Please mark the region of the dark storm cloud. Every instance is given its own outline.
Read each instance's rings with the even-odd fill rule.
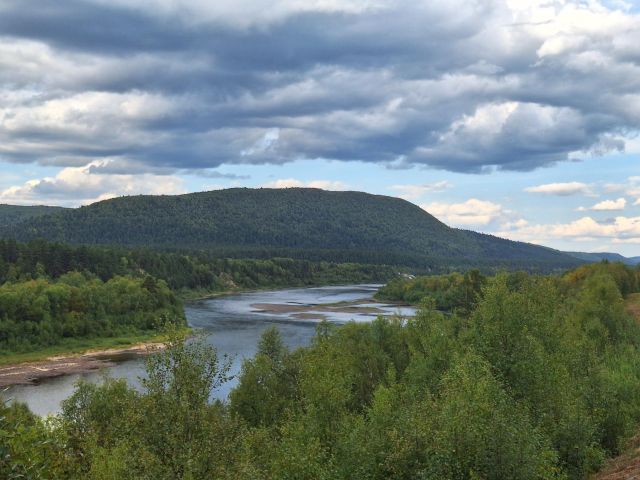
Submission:
[[[80,0],[67,0],[56,2],[45,0],[34,0],[26,4],[20,0],[4,0],[0,10],[0,31],[5,35],[40,40],[53,46],[76,51],[127,55],[133,52],[166,51],[180,51],[190,48],[198,39],[198,32],[191,33],[173,19],[162,21],[140,11],[97,4]]]
[[[640,93],[640,22],[633,14],[619,12],[597,27],[573,24],[572,3],[558,8],[558,16],[538,22],[525,10],[511,10],[500,0],[465,2],[394,2],[378,8],[319,8],[301,10],[297,3],[276,2],[266,11],[248,2],[245,12],[223,1],[220,8],[192,1],[173,11],[160,0],[128,3],[69,0],[62,2],[5,0],[0,6],[0,160],[79,166],[104,157],[112,160],[91,173],[177,172],[186,169],[203,172],[222,164],[284,163],[298,158],[376,161],[394,167],[418,164],[462,172],[480,172],[492,168],[528,170],[570,159],[577,152],[603,153],[624,148],[623,136],[638,130]]]

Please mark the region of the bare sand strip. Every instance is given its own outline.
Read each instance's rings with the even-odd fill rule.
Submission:
[[[351,313],[374,314],[385,314],[385,311],[377,307],[365,306],[361,306],[362,304],[371,303],[374,301],[359,301],[351,303],[345,303],[324,305],[320,304],[316,305],[275,304],[269,303],[255,303],[250,306],[258,312],[270,314],[294,314],[298,318],[305,318],[300,314],[311,313],[315,314],[314,318],[317,318],[317,313]]]
[[[45,379],[76,373],[83,373],[96,370],[114,365],[117,361],[147,355],[165,348],[163,343],[143,343],[123,348],[89,351],[82,354],[63,356],[53,356],[41,361],[23,363],[12,365],[0,366],[0,387],[15,385],[33,384]]]

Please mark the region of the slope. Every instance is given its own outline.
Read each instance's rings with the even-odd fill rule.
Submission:
[[[253,189],[239,188],[174,196],[144,196],[122,197],[26,220],[0,233],[21,240],[38,238],[75,244],[113,244],[133,247],[146,246],[164,249],[204,249],[228,256],[262,257],[283,256],[316,260],[344,261],[406,265],[429,270],[442,270],[472,266],[491,268],[560,269],[576,265],[582,262],[555,250],[467,231],[450,228],[414,204],[397,198],[357,192],[333,192],[316,189]]]
[[[564,252],[571,256],[589,262],[598,262],[604,260],[612,262],[621,262],[628,265],[635,265],[640,263],[640,257],[626,257],[617,253],[601,252],[595,252],[591,253],[583,252]]]
[[[5,229],[31,218],[38,217],[51,213],[62,211],[65,209],[61,207],[41,206],[18,206],[14,205],[0,204],[0,227]]]

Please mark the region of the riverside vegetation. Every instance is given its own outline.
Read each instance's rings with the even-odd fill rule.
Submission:
[[[0,240],[0,363],[8,363],[68,351],[113,346],[113,340],[123,345],[157,337],[161,326],[168,322],[182,327],[186,325],[181,299],[219,292],[249,289],[379,281],[391,277],[395,271],[391,267],[284,259],[257,260],[221,259],[204,252],[185,254],[106,247],[71,246],[41,241],[22,243],[11,240]]]
[[[430,294],[434,279],[397,280],[381,293],[401,298],[425,287],[425,295],[410,295],[421,307],[415,317],[404,319],[379,319],[370,324],[320,325],[311,346],[288,352],[275,329],[265,331],[255,357],[244,362],[239,381],[227,403],[210,402],[210,392],[228,378],[228,363],[203,341],[184,342],[173,334],[167,350],[147,359],[147,375],[140,393],[120,380],[108,380],[100,386],[80,382],[58,416],[42,420],[20,405],[0,405],[0,478],[181,479],[219,478],[227,479],[582,479],[599,468],[606,457],[619,453],[640,422],[640,327],[625,308],[625,296],[638,291],[639,271],[617,264],[606,263],[584,266],[560,276],[540,276],[518,273],[482,277],[475,273],[437,280],[441,293]],[[448,290],[463,292],[453,300],[446,300]],[[452,306],[447,313],[436,310],[436,303]]]

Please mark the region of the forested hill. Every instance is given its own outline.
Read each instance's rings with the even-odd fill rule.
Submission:
[[[471,266],[494,268],[516,268],[549,270],[567,268],[582,262],[555,250],[533,245],[510,241],[482,234],[450,228],[417,206],[401,199],[358,192],[333,192],[316,189],[253,189],[239,188],[174,196],[133,196],[107,200],[76,209],[69,209],[30,219],[0,230],[3,236],[24,240],[38,238],[75,244],[107,244],[154,247],[165,249],[204,249],[232,257],[269,257],[276,256],[323,260],[394,264],[436,270],[467,268]]]
[[[588,262],[599,262],[605,260],[611,262],[621,262],[628,265],[635,265],[640,264],[640,257],[625,257],[617,253],[601,252],[590,253],[582,252],[565,252],[568,254],[576,258],[584,260]]]
[[[0,204],[0,228],[6,229],[12,226],[34,217],[39,217],[51,213],[59,212],[65,210],[63,207],[41,206],[19,206]]]

